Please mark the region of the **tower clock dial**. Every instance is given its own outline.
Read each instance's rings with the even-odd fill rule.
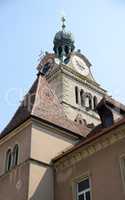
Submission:
[[[72,63],[76,70],[81,74],[85,76],[87,76],[89,73],[89,69],[85,62],[84,61],[84,60],[77,56],[73,56],[72,59]]]

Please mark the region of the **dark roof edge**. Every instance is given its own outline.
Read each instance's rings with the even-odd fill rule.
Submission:
[[[26,119],[22,122],[20,122],[22,123],[16,126],[16,127],[12,129],[8,132],[7,132],[4,134],[5,133],[1,134],[0,135],[0,140],[5,137],[9,135],[10,135],[11,132],[18,128],[22,125],[28,120],[32,117],[29,117]]]
[[[34,118],[40,121],[51,125],[52,126],[57,127],[55,128],[61,129],[61,130],[66,132],[66,130],[69,134],[74,136],[80,139],[85,137],[83,137],[83,136],[71,131],[67,129],[57,125],[48,121],[32,115],[29,116],[31,117],[29,117],[22,122],[20,123],[22,124],[20,124],[5,134],[1,134],[0,136],[0,140],[11,133],[13,131],[19,127],[24,123],[31,118],[31,119]]]
[[[105,96],[100,102],[97,106],[97,109],[99,107],[104,103],[105,103],[113,108],[117,108],[119,112],[120,111],[123,112],[125,115],[125,105],[120,102],[115,100],[116,99],[110,98],[112,97]]]

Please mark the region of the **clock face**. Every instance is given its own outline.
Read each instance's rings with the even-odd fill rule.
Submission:
[[[85,62],[84,61],[84,60],[77,56],[73,56],[72,59],[72,63],[76,70],[81,74],[85,76],[87,76],[89,73],[89,69]]]

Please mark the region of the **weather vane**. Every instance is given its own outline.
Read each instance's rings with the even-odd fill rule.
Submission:
[[[64,31],[66,27],[65,23],[66,21],[65,17],[64,16],[61,18],[62,24],[62,30]]]

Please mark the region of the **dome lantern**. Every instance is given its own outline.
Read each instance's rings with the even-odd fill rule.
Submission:
[[[58,58],[63,62],[65,62],[65,60],[69,57],[71,52],[73,52],[73,51],[75,48],[74,44],[74,40],[71,32],[66,32],[65,29],[66,28],[65,21],[66,21],[64,17],[62,17],[62,30],[56,33],[56,35],[55,35],[53,43],[54,43],[54,51]]]

